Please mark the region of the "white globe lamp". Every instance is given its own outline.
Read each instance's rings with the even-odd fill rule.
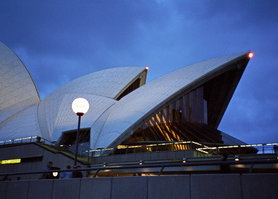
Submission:
[[[78,115],[80,114],[81,116],[88,112],[89,108],[89,103],[86,99],[82,98],[76,98],[72,103],[72,108],[73,112],[77,114]]]
[[[78,126],[76,136],[75,147],[75,151],[74,166],[77,166],[77,157],[78,153],[79,139],[80,130],[81,116],[88,112],[89,108],[89,103],[86,99],[82,98],[76,98],[72,103],[72,109],[74,113],[78,115]]]

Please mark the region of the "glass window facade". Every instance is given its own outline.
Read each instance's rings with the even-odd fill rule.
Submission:
[[[135,129],[130,137],[123,142],[125,144],[146,143],[155,142],[172,142],[189,141],[208,142],[221,143],[221,135],[216,129],[212,128],[207,125],[207,102],[204,98],[204,87],[200,87],[195,89],[190,92],[182,93],[165,105],[159,110],[153,114],[146,120],[139,125],[139,127]]]

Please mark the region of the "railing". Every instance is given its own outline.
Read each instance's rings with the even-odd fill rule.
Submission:
[[[232,150],[236,153],[240,154],[244,149],[253,148],[257,150],[257,154],[278,154],[278,143],[266,143],[262,144],[254,144],[236,145],[218,146],[205,146],[201,148],[195,149],[204,153],[217,153],[217,152],[221,153],[221,151],[226,150]]]
[[[125,154],[129,153],[148,152],[169,151],[188,150],[195,149],[206,146],[202,144],[197,142],[191,141],[183,141],[181,142],[168,142],[160,143],[144,144],[138,145],[140,144],[134,145],[119,145],[115,147],[111,148],[104,148],[89,150],[83,151],[83,154],[88,156],[93,157],[105,156],[113,154]]]
[[[241,154],[249,150],[249,153],[253,152],[259,154],[278,154],[278,143],[251,144],[239,145],[221,145],[217,144],[209,143],[209,145],[196,142],[192,141],[186,141],[182,142],[171,142],[154,144],[136,145],[119,145],[114,148],[106,148],[90,150],[82,151],[83,155],[86,155],[91,157],[95,157],[104,156],[112,154],[123,154],[130,153],[147,152],[166,151],[191,150],[193,149],[205,154],[219,155],[223,155],[224,152],[233,152],[233,154]]]
[[[222,145],[210,143],[204,144],[192,141],[184,141],[180,142],[170,142],[158,143],[135,145],[119,145],[113,148],[105,148],[89,150],[80,148],[79,155],[85,157],[94,157],[105,156],[113,154],[122,154],[131,153],[146,152],[167,151],[171,151],[188,150],[193,149],[205,154],[223,155],[223,151],[230,151],[232,150],[234,154],[238,154],[242,153],[246,149],[256,149],[252,151],[258,154],[278,154],[278,143],[268,143],[256,144],[234,145]],[[53,147],[59,151],[72,152],[71,148],[65,145],[57,145],[57,143],[48,140],[37,136],[28,137],[13,139],[2,141],[0,141],[0,145],[14,144],[25,143],[35,143],[33,142],[43,143],[49,145]]]
[[[55,145],[55,142],[50,141],[46,139],[42,138],[38,136],[28,136],[30,137],[19,138],[6,140],[0,141],[0,145],[16,144],[25,143],[29,143],[40,142],[50,145]]]
[[[26,172],[4,173],[0,173],[0,176],[5,176],[6,179],[9,176],[36,175],[35,174],[51,173],[55,176],[59,176],[59,173],[64,172],[72,172],[76,171],[92,173],[94,175],[90,175],[90,177],[100,177],[97,175],[101,172],[110,171],[116,171],[117,173],[121,173],[120,170],[129,170],[130,173],[144,173],[144,171],[150,171],[151,168],[156,168],[155,175],[163,175],[166,169],[175,167],[176,168],[183,168],[190,167],[198,166],[196,167],[203,166],[220,166],[216,173],[225,173],[233,172],[236,173],[245,171],[240,170],[235,170],[233,171],[229,169],[231,166],[235,166],[240,165],[239,169],[244,167],[241,165],[249,165],[247,172],[253,172],[255,165],[271,164],[270,165],[276,164],[277,166],[278,160],[277,158],[272,158],[270,159],[265,159],[243,160],[231,160],[203,161],[191,162],[184,159],[178,162],[158,163],[148,163],[138,162],[138,164],[128,165],[116,165],[112,166],[104,165],[96,167],[75,169],[59,170],[40,171]],[[137,169],[137,171],[130,171],[130,169]],[[277,167],[274,165],[273,168],[277,171]],[[183,175],[185,170],[179,170],[184,172],[182,173]],[[205,173],[207,171],[201,170]]]
[[[101,165],[88,168],[65,170],[52,170],[51,172],[82,171],[93,172],[93,176],[97,176],[100,172],[104,172],[108,170],[115,172],[119,169],[142,169],[155,168],[159,170],[159,176],[168,168],[178,167],[188,168],[194,166],[219,166],[218,172],[222,172],[221,168],[226,168],[234,165],[240,168],[249,168],[248,172],[252,172],[253,165],[264,164],[272,164],[271,169],[277,171],[278,156],[277,143],[242,145],[218,146],[211,146],[191,141],[187,141],[185,142],[179,142],[138,145],[120,145],[114,148],[91,150],[87,150],[83,155],[87,158],[101,156],[117,152],[123,154],[120,152],[128,152],[128,150],[134,150],[145,152],[150,152],[168,149],[177,150],[182,150],[193,149],[205,154],[214,154],[218,156],[207,156],[207,158],[187,158],[185,157],[180,159],[164,161],[163,162],[138,160],[138,162],[115,162],[110,164],[104,163],[98,164]],[[68,151],[66,148],[58,146],[48,140],[35,136],[31,137],[5,141],[1,141],[0,144],[7,144],[30,143],[35,142],[39,144],[45,144],[53,147],[59,151]],[[240,152],[244,149],[251,149],[249,148],[256,149],[256,153],[252,154],[248,157],[243,154],[238,155],[234,154],[227,157],[223,156],[223,150],[232,150]],[[0,173],[0,176],[7,176],[30,175],[48,173],[50,171],[37,171],[33,172],[4,173]],[[247,167],[241,166],[243,165],[250,165]]]

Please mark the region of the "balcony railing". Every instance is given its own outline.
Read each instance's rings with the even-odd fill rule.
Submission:
[[[119,145],[115,147],[111,148],[103,148],[88,150],[88,147],[80,148],[79,155],[85,157],[94,157],[105,156],[113,154],[122,154],[144,152],[172,151],[189,150],[195,150],[201,153],[211,155],[222,155],[226,153],[229,154],[242,154],[246,153],[265,154],[274,154],[278,155],[278,142],[270,143],[253,144],[235,145],[222,145],[210,143],[200,143],[192,141],[184,141],[182,142],[163,142],[146,144],[126,145]],[[42,143],[50,146],[54,148],[59,151],[72,152],[71,147],[64,145],[57,145],[57,143],[48,140],[37,136],[31,136],[29,137],[19,138],[0,141],[0,145],[6,145],[26,143]]]

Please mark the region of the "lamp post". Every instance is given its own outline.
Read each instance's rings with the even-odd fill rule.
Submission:
[[[74,166],[78,165],[77,164],[77,157],[78,153],[79,139],[80,130],[81,116],[83,116],[89,109],[89,104],[87,100],[83,98],[76,98],[72,103],[72,109],[75,114],[77,114],[78,118],[78,126],[76,136],[75,147],[75,151]]]

